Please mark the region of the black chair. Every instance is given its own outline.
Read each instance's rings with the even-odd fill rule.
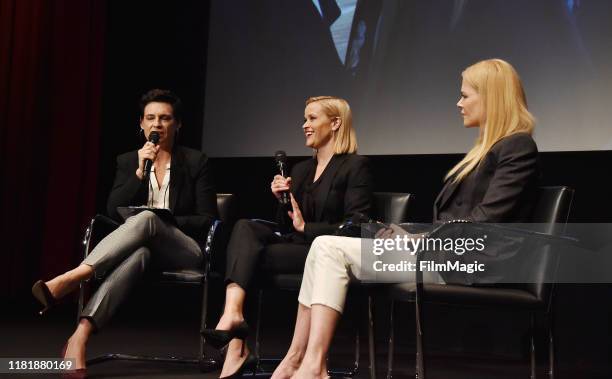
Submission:
[[[257,318],[255,342],[256,343],[255,354],[259,358],[258,373],[263,374],[267,373],[263,366],[270,366],[274,367],[280,363],[280,359],[276,358],[260,358],[261,332],[261,320],[264,292],[270,290],[283,290],[298,291],[301,285],[302,278],[302,274],[287,274],[271,272],[267,271],[257,283],[259,289],[257,311]],[[413,197],[407,193],[377,192],[373,194],[373,207],[372,218],[379,221],[399,224],[407,221],[407,217],[409,204]],[[352,368],[345,370],[338,370],[330,369],[330,375],[335,376],[348,377],[352,377],[357,374],[359,367],[360,344],[359,343],[359,328],[356,328],[355,345],[355,360]],[[372,375],[375,371],[375,367],[373,343],[373,337],[372,299],[368,297],[369,334],[370,358],[370,370]],[[262,221],[269,225],[274,226],[275,224],[268,221]],[[352,287],[361,287],[359,286],[352,285]]]
[[[553,281],[559,261],[559,251],[554,251],[554,246],[575,242],[570,239],[553,236],[562,232],[569,216],[574,191],[566,187],[540,187],[537,203],[533,213],[531,222],[540,226],[537,231],[518,230],[501,226],[478,224],[467,224],[468,227],[476,227],[495,232],[512,233],[523,238],[520,253],[530,253],[528,271],[529,280],[522,283],[478,286],[447,284],[422,284],[422,274],[418,269],[416,283],[408,283],[393,285],[388,288],[387,295],[392,299],[389,343],[387,379],[392,377],[394,333],[393,328],[393,302],[414,302],[416,313],[416,378],[425,379],[424,313],[423,306],[428,303],[459,307],[505,309],[526,312],[530,315],[530,353],[531,379],[536,377],[535,346],[534,334],[536,313],[543,314],[548,335],[549,375],[552,379],[554,372],[554,339],[552,325],[553,318],[552,303],[554,288]],[[437,228],[430,233],[429,237],[442,237],[451,229],[457,226],[457,222],[450,222]],[[538,245],[538,251],[523,251]],[[418,253],[417,268],[421,257]]]
[[[200,340],[199,355],[192,358],[184,358],[171,356],[167,357],[157,357],[111,353],[87,360],[87,366],[112,360],[120,360],[182,363],[197,364],[202,372],[210,371],[220,367],[217,358],[207,357],[204,350],[205,341],[200,333],[206,326],[208,299],[209,275],[213,251],[223,251],[226,245],[237,213],[235,196],[231,194],[217,194],[217,206],[219,219],[215,220],[209,230],[201,231],[207,236],[201,248],[204,255],[203,265],[200,269],[187,270],[165,271],[157,273],[148,279],[146,285],[167,285],[194,286],[202,288],[202,306],[200,328],[197,332]],[[83,241],[85,258],[89,253],[91,248],[97,244],[100,240],[119,226],[117,222],[103,215],[96,215],[91,221],[85,233]],[[87,283],[81,282],[78,302],[77,323],[84,307]]]

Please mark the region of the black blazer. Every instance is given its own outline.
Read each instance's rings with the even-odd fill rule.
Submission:
[[[367,158],[356,154],[342,154],[333,156],[321,177],[323,180],[317,193],[316,205],[314,219],[305,219],[305,225],[304,236],[307,243],[311,242],[319,235],[333,235],[341,223],[358,213],[369,216],[371,210],[373,181],[371,167]],[[291,191],[302,211],[303,197],[307,180],[313,177],[317,162],[314,158],[296,164],[291,171],[292,185]],[[291,221],[282,207],[279,207],[278,217],[281,224],[286,225],[291,225]]]
[[[452,183],[452,178],[448,179],[434,204],[434,222],[442,222],[457,219],[467,219],[475,222],[502,223],[514,223],[529,222],[536,201],[537,189],[540,174],[537,147],[531,136],[525,133],[518,133],[504,138],[496,143],[487,154],[478,167],[459,183]],[[475,260],[486,265],[486,271],[469,274],[454,271],[440,272],[446,283],[470,285],[477,284],[490,284],[502,281],[507,272],[511,272],[519,263],[521,241],[490,235],[486,243],[486,248],[481,252],[459,256],[453,253],[445,254],[426,255],[424,259],[431,259],[441,263],[457,260],[466,263],[471,263]],[[445,237],[463,238],[468,237],[478,238],[483,235],[471,235],[476,232],[467,225],[454,231],[455,235],[446,235]]]
[[[465,219],[477,222],[506,223],[515,222],[528,222],[536,199],[536,191],[540,175],[537,146],[531,136],[525,133],[517,133],[504,138],[497,142],[482,160],[479,166],[460,182],[452,183],[452,178],[448,179],[434,202],[433,219],[434,223],[448,221],[454,219]]]
[[[207,156],[201,152],[193,149],[177,146],[172,153],[170,173],[169,195],[170,209],[176,218],[179,229],[199,242],[202,242],[216,214],[216,194],[213,183],[210,166]],[[149,187],[145,180],[139,180],[135,174],[138,167],[138,158],[137,151],[132,151],[118,156],[115,180],[107,204],[107,212],[113,219],[122,220],[116,210],[118,206],[142,205],[147,203]]]

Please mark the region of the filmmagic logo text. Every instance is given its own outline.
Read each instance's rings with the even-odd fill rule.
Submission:
[[[464,263],[457,261],[451,262],[437,263],[433,261],[419,261],[419,270],[423,272],[427,271],[432,272],[448,272],[452,271],[459,272],[464,272],[470,274],[477,272],[485,272],[485,265],[476,261],[472,263]],[[397,263],[384,263],[381,261],[375,261],[373,264],[374,271],[379,272],[415,272],[417,269],[415,262],[405,260]]]

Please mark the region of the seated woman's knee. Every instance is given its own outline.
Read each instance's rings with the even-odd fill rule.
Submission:
[[[237,230],[247,229],[251,229],[251,225],[252,221],[248,219],[239,219],[235,224],[234,229]]]
[[[143,233],[148,233],[151,237],[155,235],[157,228],[158,223],[162,220],[153,212],[148,210],[145,210],[136,215],[129,219],[133,225],[137,228],[141,228]]]
[[[258,222],[248,219],[239,219],[235,224],[232,233],[234,235],[239,236],[242,238],[258,238],[257,230],[258,230],[264,226],[256,223]]]
[[[333,236],[319,236],[314,239],[310,249],[309,255],[313,260],[317,256],[328,255],[334,245],[334,241],[335,237]]]

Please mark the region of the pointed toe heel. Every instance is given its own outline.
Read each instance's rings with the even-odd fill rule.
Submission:
[[[242,378],[243,376],[244,371],[249,370],[254,371],[257,365],[257,358],[253,355],[249,353],[248,357],[246,359],[238,369],[237,371],[230,375],[228,376],[218,378],[221,379],[233,379]],[[255,375],[255,373],[252,374]]]
[[[203,329],[201,333],[204,337],[207,343],[217,349],[221,349],[227,345],[232,339],[237,338],[243,340],[247,338],[249,333],[249,328],[247,322],[243,321],[233,328],[229,330]]]
[[[57,300],[58,299],[54,298],[45,282],[39,279],[32,287],[32,293],[35,298],[42,304],[44,308],[38,313],[42,315],[53,307],[57,304]]]

